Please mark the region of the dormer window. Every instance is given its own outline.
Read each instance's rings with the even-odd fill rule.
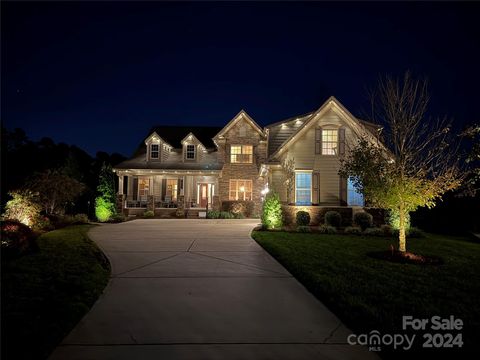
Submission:
[[[150,153],[150,157],[153,159],[158,159],[159,157],[159,145],[157,144],[151,144]]]
[[[186,151],[185,158],[188,160],[194,160],[195,158],[195,145],[189,144],[187,145],[186,146]]]

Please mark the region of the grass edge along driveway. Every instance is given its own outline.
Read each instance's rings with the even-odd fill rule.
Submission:
[[[14,259],[2,261],[2,359],[45,359],[71,330],[91,307],[102,292],[109,280],[110,268],[108,261],[98,247],[86,235],[92,225],[76,225],[42,234],[37,240],[40,250]]]
[[[408,315],[429,319],[435,315],[447,318],[452,315],[463,320],[464,326],[462,331],[464,344],[462,351],[479,351],[474,342],[480,337],[480,307],[478,301],[480,297],[480,244],[471,242],[464,238],[427,234],[425,238],[412,239],[407,242],[408,250],[419,254],[439,256],[446,262],[442,265],[434,266],[392,263],[387,261],[374,259],[366,255],[369,251],[388,250],[391,244],[396,245],[396,239],[345,235],[329,235],[277,232],[254,231],[251,236],[284,266],[311,292],[342,320],[351,330],[358,334],[377,330],[383,333],[405,333],[402,329],[402,315]],[[423,344],[423,332],[414,332],[417,337],[415,344]],[[433,349],[431,354],[438,354],[438,349]]]

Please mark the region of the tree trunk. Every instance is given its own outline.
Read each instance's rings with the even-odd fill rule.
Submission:
[[[406,234],[405,230],[406,224],[406,216],[403,205],[400,205],[399,218],[399,251],[404,252],[406,252]]]

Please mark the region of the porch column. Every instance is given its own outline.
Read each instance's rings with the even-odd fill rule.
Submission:
[[[117,177],[118,175],[118,193],[119,195],[123,195],[123,175],[118,174]]]

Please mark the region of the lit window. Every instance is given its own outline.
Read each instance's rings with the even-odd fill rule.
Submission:
[[[252,200],[252,180],[230,180],[229,195],[229,200]]]
[[[147,178],[139,178],[138,181],[138,190],[139,198],[143,200],[144,199],[149,195],[149,179]]]
[[[356,188],[354,186],[353,182],[351,178],[348,179],[347,188],[347,204],[350,206],[364,206],[364,198],[362,193],[358,192]]]
[[[152,159],[158,159],[159,157],[159,145],[157,144],[151,144],[151,150],[150,155]]]
[[[311,196],[312,188],[311,190],[312,178],[312,172],[295,172],[295,185],[296,205],[311,205]]]
[[[231,158],[231,163],[252,163],[253,161],[253,146],[251,145],[231,145],[231,152],[230,156]]]
[[[338,137],[338,130],[322,130],[322,154],[325,155],[337,155]]]
[[[195,145],[186,145],[186,159],[195,159]]]
[[[172,200],[170,201],[176,201],[177,199],[178,184],[178,180],[176,179],[167,179],[166,188],[166,197],[168,197]]]

